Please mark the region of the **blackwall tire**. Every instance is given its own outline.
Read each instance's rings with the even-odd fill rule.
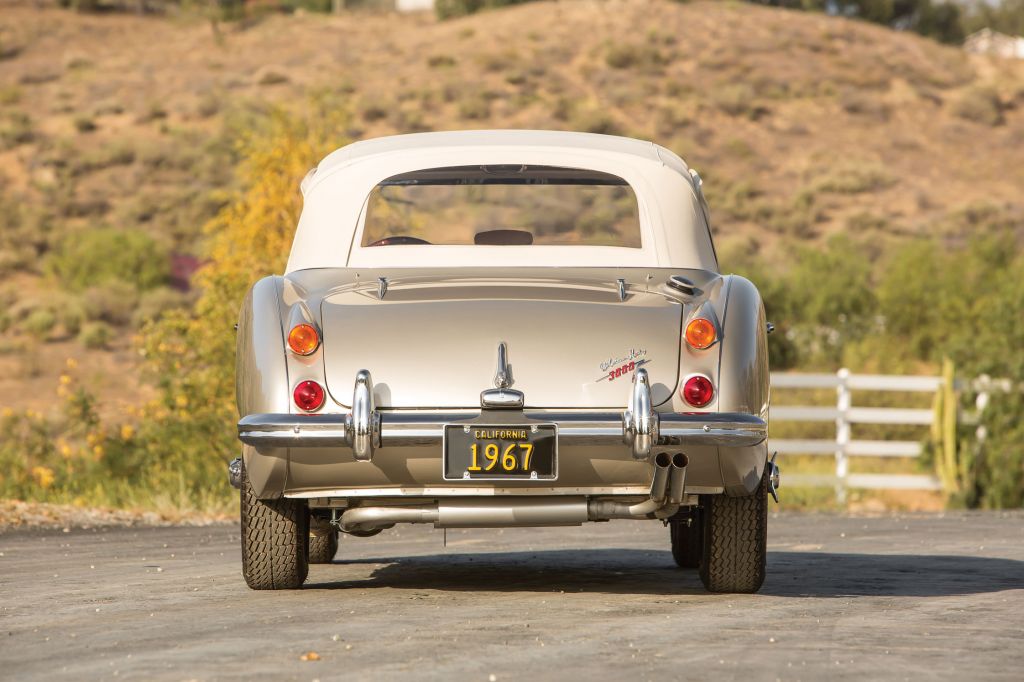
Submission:
[[[689,569],[695,569],[699,567],[702,555],[703,528],[701,524],[701,515],[698,509],[692,518],[671,521],[669,526],[672,554],[676,563],[680,568]]]
[[[332,562],[337,552],[339,545],[339,534],[337,530],[332,529],[324,533],[318,534],[310,533],[309,540],[308,560],[310,564],[328,564]]]
[[[255,496],[243,464],[240,496],[241,540],[243,575],[248,586],[255,590],[299,589],[307,577],[308,569],[307,547],[309,532],[309,513],[305,501],[282,498],[270,500],[260,500]]]
[[[702,498],[703,526],[703,550],[699,576],[708,591],[722,593],[755,593],[762,587],[766,571],[768,481],[766,472],[757,489],[752,495],[744,497],[728,497],[724,495],[715,495]]]

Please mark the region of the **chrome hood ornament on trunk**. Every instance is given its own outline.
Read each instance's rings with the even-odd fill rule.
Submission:
[[[507,357],[507,345],[504,341],[498,344],[498,356],[496,372],[493,379],[495,389],[489,389],[482,392],[480,398],[481,407],[491,409],[522,409],[524,405],[524,393],[510,388],[514,382],[511,369]]]

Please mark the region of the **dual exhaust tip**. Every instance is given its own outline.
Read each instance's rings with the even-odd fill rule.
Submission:
[[[683,452],[670,453],[666,452],[659,452],[654,459],[655,469],[651,492],[651,498],[656,501],[677,506],[682,502],[685,483],[685,476],[688,458]]]

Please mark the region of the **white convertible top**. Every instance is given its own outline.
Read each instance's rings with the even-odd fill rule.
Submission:
[[[384,137],[354,143],[330,153],[302,182],[304,204],[286,271],[331,267],[479,266],[491,264],[505,266],[618,266],[695,268],[718,271],[699,186],[684,162],[674,153],[653,143],[623,137],[573,132],[515,130],[480,130],[422,133]],[[408,245],[380,247],[360,247],[364,210],[368,196],[377,184],[395,175],[425,169],[479,164],[530,164],[600,171],[621,177],[633,188],[639,203],[642,247],[638,248],[572,245],[490,246]]]

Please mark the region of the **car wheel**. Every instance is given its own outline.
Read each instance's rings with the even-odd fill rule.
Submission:
[[[753,593],[759,590],[765,578],[766,565],[768,480],[766,471],[756,491],[751,495],[744,497],[729,497],[725,495],[706,496],[703,500],[703,549],[700,567],[700,577],[706,589],[712,592],[737,593]]]
[[[701,515],[699,509],[694,509],[692,516],[687,519],[670,521],[670,533],[672,553],[674,560],[680,568],[692,569],[699,568],[702,552],[703,529],[701,523]]]
[[[309,534],[308,557],[309,564],[326,564],[331,563],[337,552],[339,545],[339,532],[329,525],[326,529],[320,528],[313,528]]]
[[[309,513],[305,501],[283,498],[261,501],[254,493],[243,464],[241,475],[240,504],[243,577],[250,588],[258,590],[296,589],[302,586],[308,574],[307,546],[309,531]]]

